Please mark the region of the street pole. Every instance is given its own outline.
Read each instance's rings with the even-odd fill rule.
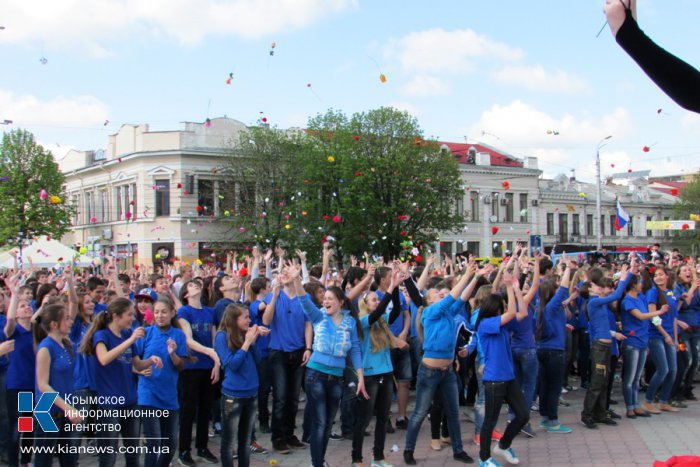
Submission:
[[[613,137],[610,135],[601,140],[597,145],[596,154],[596,182],[597,186],[596,203],[596,221],[598,224],[598,228],[596,234],[596,251],[600,251],[602,248],[602,237],[603,233],[601,219],[601,198],[602,194],[600,160],[600,149],[607,144],[606,141]]]

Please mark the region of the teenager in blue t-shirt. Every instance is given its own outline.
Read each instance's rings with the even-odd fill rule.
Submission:
[[[271,392],[271,372],[269,356],[270,335],[259,335],[254,345],[256,348],[258,356],[258,363],[257,367],[259,384],[258,395],[258,421],[261,433],[270,433],[270,412],[268,407],[268,403]],[[264,301],[264,297],[269,293],[269,281],[267,278],[259,277],[252,280],[250,287],[250,293],[248,299],[250,303],[248,307],[250,319],[252,323],[258,326],[264,326],[263,317],[267,305]]]
[[[622,346],[623,365],[622,388],[627,410],[626,414],[627,418],[646,417],[651,415],[641,407],[639,401],[639,382],[646,361],[647,349],[649,342],[649,325],[648,320],[664,314],[669,309],[667,304],[650,313],[647,305],[646,298],[642,292],[642,282],[636,274],[630,278],[625,291],[626,294],[621,303],[621,315],[622,331],[626,338]]]
[[[179,406],[177,396],[177,385],[179,374],[184,367],[184,360],[188,354],[185,335],[179,326],[173,303],[167,298],[156,301],[153,307],[153,325],[146,328],[144,338],[136,341],[135,365],[139,366],[142,361],[149,365],[147,373],[139,375],[137,391],[138,403],[146,411],[160,409],[167,411],[167,416],[158,417],[153,415],[147,416],[142,419],[144,435],[148,449],[144,459],[145,467],[168,467],[178,446]]]
[[[515,278],[506,272],[502,278],[507,290],[507,310],[504,310],[503,298],[495,294],[489,295],[481,304],[479,316],[476,323],[476,330],[483,353],[482,357],[484,362],[483,379],[485,394],[485,414],[480,436],[480,466],[492,466],[500,465],[491,458],[491,440],[492,432],[496,425],[503,402],[507,402],[514,415],[502,437],[493,450],[496,454],[502,455],[511,465],[519,462],[511,446],[512,441],[529,420],[529,409],[515,377],[509,334],[517,312],[516,299],[522,306],[522,314],[527,315],[527,308],[523,303],[521,294]],[[518,291],[518,300],[515,291],[516,286]]]
[[[678,313],[677,300],[670,288],[670,279],[667,270],[662,266],[657,266],[654,272],[653,280],[650,285],[645,284],[647,304],[650,311],[653,312],[668,304],[668,312],[652,320],[649,335],[649,352],[655,367],[655,371],[650,381],[642,408],[650,413],[659,414],[663,411],[674,412],[680,410],[669,404],[672,390],[677,370],[676,351],[678,344],[678,326],[677,321]],[[654,398],[660,390],[658,407],[653,405]]]
[[[252,324],[248,309],[243,305],[230,304],[223,316],[220,329],[215,338],[215,348],[222,363],[223,373],[221,408],[222,416],[221,462],[224,467],[233,467],[233,448],[237,444],[238,466],[248,467],[250,460],[249,441],[252,435],[255,420],[258,386],[258,378],[256,366],[258,352],[255,343],[259,336],[266,335],[270,332],[267,328]]]
[[[132,370],[141,371],[147,369],[150,364],[139,367],[134,365],[133,358],[136,354],[135,342],[146,334],[144,328],[130,329],[135,318],[134,305],[126,298],[118,297],[111,302],[107,308],[97,316],[84,338],[79,350],[89,356],[94,355],[96,359],[95,372],[96,394],[102,400],[97,408],[112,411],[130,411],[137,406],[137,387]],[[120,424],[121,434],[125,448],[125,458],[127,467],[137,466],[139,457],[137,451],[139,432],[139,418],[126,415],[104,416],[96,421],[100,424]],[[118,439],[113,432],[101,431],[98,443],[103,451],[99,455],[101,466],[111,467],[116,463]]]
[[[25,450],[20,459],[20,437],[17,421],[19,416],[18,409],[18,392],[33,392],[35,385],[35,355],[33,345],[32,326],[31,321],[33,313],[29,301],[20,299],[17,286],[17,276],[5,280],[11,291],[11,296],[7,314],[7,319],[4,329],[5,339],[14,341],[14,350],[11,354],[6,376],[7,416],[10,429],[10,437],[8,443],[8,464],[13,465],[30,463],[32,454]],[[22,437],[22,447],[31,447],[31,434]]]
[[[362,351],[365,386],[368,398],[359,397],[355,410],[357,415],[353,429],[352,465],[363,463],[362,449],[365,429],[376,412],[375,432],[372,465],[379,465],[384,459],[384,448],[393,388],[393,371],[391,353],[392,332],[389,327],[402,310],[398,305],[399,295],[398,285],[402,283],[404,278],[399,269],[392,271],[389,285],[380,301],[377,293],[366,291],[359,298],[359,314],[363,332]],[[387,313],[387,307],[394,299],[394,304],[391,313]]]
[[[202,282],[196,279],[185,282],[180,291],[180,300],[183,306],[178,309],[177,315],[187,340],[187,345],[195,360],[185,362],[185,367],[180,377],[179,388],[181,407],[180,417],[179,456],[182,465],[195,465],[190,452],[192,437],[192,426],[197,416],[197,426],[195,444],[197,451],[197,457],[206,462],[217,464],[218,460],[208,448],[208,428],[215,385],[220,375],[220,364],[218,356],[213,348],[213,341],[215,333],[213,309],[202,305]]]
[[[75,352],[69,339],[69,333],[75,316],[62,304],[44,305],[37,320],[41,330],[36,337],[42,339],[37,347],[36,362],[36,383],[35,400],[39,400],[44,392],[58,392],[51,411],[52,417],[59,432],[46,432],[40,428],[36,434],[36,446],[45,448],[37,451],[34,461],[34,467],[51,467],[55,451],[61,467],[69,467],[77,465],[78,455],[65,449],[77,445],[79,430],[71,429],[70,424],[79,424],[82,420],[76,409],[65,401],[74,393],[74,378]],[[63,449],[55,449],[60,445]]]
[[[679,326],[682,321],[688,326],[679,333],[679,339],[686,349],[685,354],[687,362],[687,368],[682,375],[679,363],[679,373],[677,377],[677,399],[697,400],[692,391],[696,374],[700,363],[700,282],[692,264],[685,264],[678,268],[677,279],[674,289],[674,296],[679,297]]]

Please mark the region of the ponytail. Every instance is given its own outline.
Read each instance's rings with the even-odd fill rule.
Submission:
[[[93,339],[95,332],[106,329],[113,320],[115,316],[120,316],[131,308],[133,308],[133,305],[131,301],[122,297],[118,297],[110,302],[107,309],[97,315],[83,339],[78,351],[88,356],[92,356],[94,352],[93,345]]]

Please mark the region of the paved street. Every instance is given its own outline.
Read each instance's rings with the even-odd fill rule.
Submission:
[[[522,465],[539,466],[651,466],[654,460],[664,460],[674,455],[700,455],[700,402],[692,403],[689,407],[676,414],[665,414],[631,420],[623,418],[618,427],[600,427],[596,430],[588,430],[577,421],[581,409],[584,392],[580,389],[565,396],[572,406],[559,408],[561,421],[575,430],[570,434],[547,434],[541,429],[537,429],[537,437],[532,439],[517,437],[513,445]],[[420,466],[453,466],[458,464],[453,461],[449,447],[438,453],[429,449],[429,423],[427,418],[422,428],[415,456]],[[309,448],[282,455],[272,452],[266,455],[252,455],[251,466],[274,465],[282,467],[310,466]],[[351,440],[336,441],[330,440],[327,459],[331,467],[350,467]],[[399,430],[394,434],[387,435],[386,452],[388,462],[396,466],[403,465],[402,454],[405,431]],[[471,441],[475,426],[462,414],[462,434],[467,452],[476,459],[478,455],[478,449]],[[367,437],[364,444],[365,466],[369,467],[371,459],[372,437]],[[219,437],[212,437],[209,448],[218,456]],[[82,458],[80,466],[97,466],[96,458]],[[263,435],[259,441],[268,449],[271,445],[268,435]],[[612,397],[623,403],[617,382]],[[619,414],[624,412],[623,405],[614,406]],[[499,421],[499,427],[503,427],[505,420],[505,412]],[[539,421],[539,416],[533,412],[534,427]],[[390,452],[393,445],[398,445],[398,452]],[[301,411],[297,425],[301,427]],[[461,407],[462,413],[469,408]],[[117,465],[123,465],[122,459]]]

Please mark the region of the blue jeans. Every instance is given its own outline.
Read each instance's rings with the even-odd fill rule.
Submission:
[[[307,406],[310,406],[311,427],[310,434],[310,448],[313,467],[323,467],[328,442],[330,437],[332,424],[338,410],[343,391],[343,378],[334,376],[307,368],[305,379],[305,388],[307,396]]]
[[[65,416],[60,416],[54,419],[59,431],[57,432],[44,432],[40,427],[35,433],[35,446],[41,450],[36,453],[34,459],[34,467],[52,467],[54,457],[58,459],[60,467],[75,467],[78,463],[78,453],[64,453],[58,452],[58,446],[61,445],[68,449],[77,446],[79,441],[80,432],[75,430],[66,431],[64,426],[72,424]],[[45,452],[49,450],[53,452]],[[55,438],[61,438],[60,440]]]
[[[341,410],[341,432],[343,435],[348,434],[352,434],[356,420],[356,409],[358,398],[356,394],[357,390],[357,378],[351,366],[346,366],[343,373],[343,381],[344,379],[342,398],[340,410]],[[333,424],[334,420],[331,420],[331,424]]]
[[[661,388],[659,399],[660,403],[668,403],[675,380],[676,370],[677,372],[676,349],[672,346],[667,345],[662,339],[651,338],[649,342],[649,347],[650,355],[655,367],[655,371],[649,383],[646,395],[646,402],[652,403],[656,394]]]
[[[144,467],[168,467],[174,456],[175,452],[178,447],[179,435],[179,410],[168,410],[168,416],[158,417],[145,417],[142,419],[143,429],[143,434],[146,439],[148,449],[144,457]],[[161,410],[154,407],[142,406],[142,410]]]
[[[418,370],[416,388],[416,405],[408,423],[405,447],[406,452],[415,450],[417,437],[421,426],[430,409],[436,391],[440,389],[442,395],[443,409],[447,417],[447,422],[453,450],[455,454],[462,452],[463,450],[458,412],[458,388],[457,377],[451,366],[446,370],[432,369],[421,363]]]
[[[623,345],[622,349],[623,361],[623,371],[622,384],[623,394],[627,410],[631,411],[640,407],[639,400],[639,383],[646,359],[647,349],[634,347],[627,345]]]
[[[481,368],[483,368],[483,364],[478,355],[475,362],[477,386],[477,393],[474,406],[474,415],[475,435],[480,434],[485,415],[485,393]]]
[[[273,395],[273,408],[271,420],[271,438],[273,442],[280,440],[285,441],[293,436],[300,392],[305,367],[301,366],[304,350],[303,348],[296,351],[288,352],[277,350],[271,350],[268,357],[270,364]]]
[[[538,363],[537,354],[535,349],[516,348],[512,349],[515,378],[522,391],[527,409],[529,410],[533,403],[538,371]],[[509,407],[509,415],[515,415]]]
[[[124,454],[126,463],[126,467],[139,467],[139,455],[137,450],[140,436],[139,432],[140,420],[136,417],[103,417],[97,420],[98,424],[121,424],[121,435],[124,447],[128,449],[129,453]],[[99,467],[114,467],[116,461],[118,449],[118,433],[109,431],[103,428],[99,433],[98,445],[102,451],[99,455]],[[112,407],[106,407],[100,406],[99,409],[108,410],[120,410],[129,411],[134,410],[136,406]],[[109,447],[112,447],[111,452],[107,452]]]
[[[558,417],[558,404],[563,382],[563,377],[565,369],[565,350],[549,349],[537,349],[537,355],[539,366],[539,411],[545,422],[549,422],[550,425],[555,426],[559,424]]]
[[[221,447],[220,456],[222,466],[227,467],[233,467],[233,447],[237,441],[238,466],[243,467],[248,467],[250,462],[250,452],[249,445],[255,422],[257,407],[257,396],[245,398],[238,398],[222,394],[221,401],[222,425]],[[237,435],[235,440],[233,435]]]

